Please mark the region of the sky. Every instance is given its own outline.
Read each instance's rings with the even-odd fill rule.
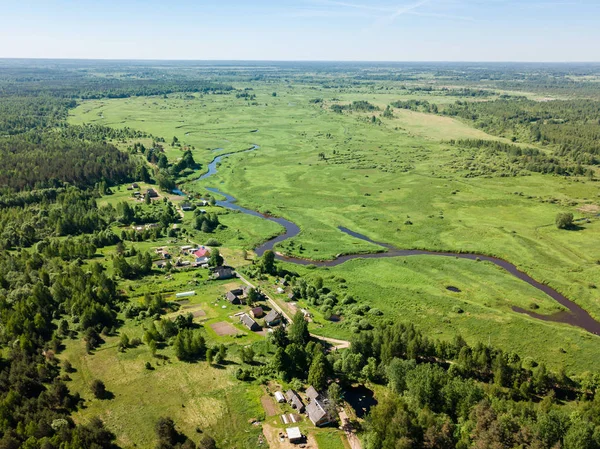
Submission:
[[[216,1],[194,0],[1,0],[0,58],[167,59],[212,60],[441,61],[498,61],[567,62],[600,61],[600,0],[259,0],[226,0]]]

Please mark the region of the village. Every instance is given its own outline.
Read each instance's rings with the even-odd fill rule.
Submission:
[[[176,311],[168,314],[167,318],[174,320],[177,316],[191,314],[194,322],[201,325],[216,338],[227,343],[243,341],[259,341],[266,338],[278,327],[288,327],[292,322],[291,316],[299,310],[307,321],[313,321],[308,309],[297,307],[294,293],[287,279],[278,276],[266,283],[256,286],[226,263],[220,254],[218,247],[195,243],[190,235],[182,238],[163,239],[160,246],[152,247],[153,267],[161,272],[167,282],[175,282],[182,277],[188,279],[189,289],[180,289],[166,295],[177,307]],[[318,447],[311,429],[326,428],[330,426],[346,428],[348,424],[331,406],[326,396],[311,385],[307,385],[303,391],[273,383],[266,387],[266,394],[261,401],[267,418],[277,417],[277,425],[273,421],[263,423],[263,432],[271,447],[297,446],[307,449]],[[186,213],[205,214],[215,204],[209,199],[183,195],[165,196],[151,187],[134,183],[126,187],[131,199],[142,206],[168,200],[174,205],[183,219]],[[159,227],[158,222],[130,226],[137,232],[145,232]],[[346,434],[350,440],[355,434],[347,429]],[[336,349],[337,342],[328,342],[332,349]],[[173,228],[177,229],[178,225],[173,223]],[[211,261],[211,255],[218,255]]]
[[[291,318],[282,307],[293,305],[290,301],[294,299],[290,284],[283,278],[277,278],[271,287],[274,293],[285,298],[288,302],[280,302],[252,284],[233,268],[225,265],[214,267],[207,265],[212,249],[205,246],[188,244],[168,250],[163,247],[156,248],[156,253],[163,260],[174,259],[180,263],[173,264],[183,270],[198,267],[207,269],[209,281],[218,281],[214,285],[219,287],[219,296],[213,304],[195,302],[201,292],[194,290],[175,292],[174,301],[182,306],[178,313],[190,313],[218,337],[225,338],[238,338],[242,336],[264,338],[280,326],[287,327],[291,322]],[[337,413],[331,409],[328,398],[309,384],[304,393],[291,388],[283,389],[280,385],[274,384],[267,387],[268,396],[263,397],[262,402],[267,417],[277,417],[278,426],[265,423],[264,433],[270,441],[271,447],[284,447],[288,444],[308,449],[317,447],[311,434],[310,427],[317,428],[331,426],[338,427]],[[209,304],[217,311],[219,318],[211,319]],[[305,309],[301,309],[306,319],[310,319],[310,314]],[[355,435],[348,429],[349,438]],[[345,420],[342,425],[347,426]]]

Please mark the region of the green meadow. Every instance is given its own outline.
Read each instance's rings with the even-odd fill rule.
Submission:
[[[205,187],[215,187],[236,197],[242,206],[288,218],[301,226],[300,235],[279,245],[277,251],[310,259],[330,259],[339,254],[380,251],[380,247],[343,234],[337,227],[341,226],[401,248],[480,253],[507,259],[537,280],[553,287],[600,319],[600,295],[596,287],[600,282],[600,224],[595,216],[599,183],[583,178],[536,174],[502,176],[509,162],[501,157],[485,159],[473,152],[461,151],[446,142],[451,139],[469,138],[498,139],[455,119],[396,109],[391,118],[380,117],[383,108],[392,101],[410,99],[401,90],[341,89],[321,89],[306,84],[254,84],[255,102],[229,95],[188,95],[85,101],[71,113],[70,123],[96,123],[116,127],[132,127],[166,139],[165,152],[171,161],[181,156],[181,148],[168,145],[174,136],[190,147],[202,173],[217,154],[244,150],[257,143],[259,150],[224,158],[217,174],[207,180],[181,183],[182,190],[205,193]],[[384,316],[399,316],[446,338],[458,333],[471,340],[490,341],[498,346],[578,371],[599,367],[594,348],[598,338],[566,325],[538,321],[512,312],[512,305],[528,308],[535,301],[539,313],[550,314],[558,310],[556,302],[493,266],[449,258],[413,257],[406,259],[354,261],[329,270],[345,278],[361,300],[384,311]],[[231,234],[222,237],[223,246],[249,250],[281,229],[272,222],[229,212],[221,220],[244,237]],[[330,110],[331,104],[345,104],[362,99],[380,107],[381,111],[336,113]],[[572,212],[578,220],[578,230],[557,230],[553,223],[558,212]],[[349,336],[342,324],[325,324],[321,331],[330,336]],[[424,96],[429,101],[442,105],[458,98]],[[444,290],[448,284],[462,289],[460,295]],[[452,312],[457,304],[464,313]]]
[[[118,346],[120,335],[127,334],[130,339],[142,338],[152,318],[127,320],[119,330],[119,335],[104,337],[105,343],[91,354],[87,353],[83,339],[67,340],[61,359],[69,360],[75,370],[70,376],[69,388],[74,392],[79,392],[86,401],[86,406],[73,415],[76,421],[83,422],[98,415],[118,437],[118,444],[123,448],[152,447],[155,443],[154,425],[159,417],[168,416],[175,420],[179,430],[195,441],[199,440],[204,432],[215,438],[221,447],[255,447],[262,429],[251,424],[252,420],[264,418],[264,413],[260,401],[262,389],[259,385],[238,382],[233,373],[242,365],[238,352],[240,347],[262,341],[264,336],[251,332],[242,326],[235,315],[248,307],[230,305],[223,297],[225,292],[240,285],[240,281],[207,281],[206,270],[175,272],[168,276],[158,275],[139,281],[130,281],[126,287],[132,303],[141,300],[146,292],[161,293],[172,302],[176,292],[194,290],[197,294],[184,300],[178,310],[168,313],[164,318],[173,319],[179,314],[194,313],[194,322],[201,327],[208,346],[226,344],[228,351],[225,364],[209,366],[205,361],[190,363],[179,361],[170,345],[159,346],[155,357],[144,343],[120,353]],[[93,379],[102,379],[113,398],[109,400],[94,399],[89,387]],[[210,324],[227,322],[237,331],[236,335],[217,335]],[[266,353],[257,352],[256,362],[264,363]],[[151,370],[145,367],[146,362],[151,364]]]

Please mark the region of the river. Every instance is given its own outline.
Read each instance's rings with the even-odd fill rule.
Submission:
[[[276,259],[297,264],[333,267],[353,259],[370,259],[394,257],[423,256],[451,257],[490,262],[502,268],[512,275],[534,287],[552,298],[569,311],[561,311],[551,315],[542,315],[515,306],[512,310],[540,320],[564,323],[579,327],[596,335],[600,335],[600,322],[596,321],[589,313],[557,291],[548,286],[537,281],[527,274],[521,271],[514,265],[509,262],[499,258],[480,254],[443,252],[401,249],[387,243],[377,242],[363,235],[343,227],[337,227],[340,231],[351,236],[382,247],[386,251],[377,253],[341,255],[332,260],[322,261],[317,261],[276,254]],[[255,249],[256,255],[261,256],[268,250],[272,250],[276,244],[299,234],[300,230],[299,226],[292,222],[283,218],[266,215],[239,205],[236,198],[215,188],[206,189],[225,198],[216,202],[219,206],[266,219],[282,225],[285,232],[265,242]],[[217,173],[217,164],[225,157],[258,149],[259,145],[253,145],[250,149],[238,152],[226,153],[215,157],[208,167],[208,171],[197,179],[204,180]]]

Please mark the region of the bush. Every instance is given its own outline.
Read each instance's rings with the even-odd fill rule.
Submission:
[[[175,428],[175,425],[172,419],[168,417],[162,417],[158,419],[155,425],[155,432],[159,442],[168,444],[173,446],[177,441],[178,437],[178,433]]]
[[[216,444],[215,440],[211,437],[207,435],[204,435],[200,441],[198,445],[198,449],[216,449]]]
[[[461,307],[457,306],[453,306],[452,311],[456,313],[460,314],[464,313],[464,311]]]
[[[567,229],[571,227],[572,227],[574,218],[572,213],[560,213],[556,215],[555,223],[558,229]]]
[[[360,330],[370,330],[374,327],[365,319],[361,319],[358,325]]]
[[[66,373],[70,373],[74,371],[73,370],[72,365],[70,361],[65,359],[62,364],[62,366],[64,370]]]
[[[105,384],[100,380],[97,379],[92,381],[90,388],[95,397],[99,399],[103,399],[106,395],[107,391],[106,390]]]
[[[342,304],[344,305],[348,305],[351,304],[356,303],[356,301],[354,297],[350,295],[348,295],[342,300]]]
[[[214,238],[210,238],[206,241],[205,246],[213,247],[217,247],[221,246],[221,243],[215,239]]]

